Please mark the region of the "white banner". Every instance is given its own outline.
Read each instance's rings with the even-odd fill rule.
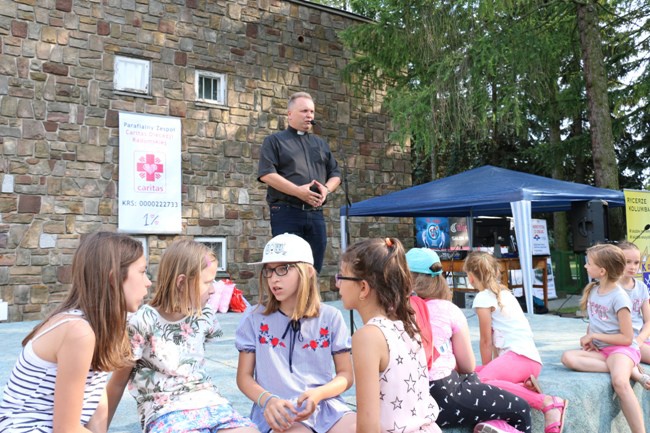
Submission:
[[[176,234],[182,231],[181,172],[181,122],[178,118],[119,112],[119,192],[118,227],[119,231],[128,233],[167,234]]]
[[[548,237],[547,226],[546,220],[542,219],[532,219],[532,234],[531,232],[532,240],[532,255],[550,255],[549,241]]]

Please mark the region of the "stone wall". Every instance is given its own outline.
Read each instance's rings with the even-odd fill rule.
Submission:
[[[118,206],[118,113],[122,111],[170,116],[182,119],[183,236],[226,236],[229,273],[250,300],[257,294],[256,270],[246,263],[260,259],[262,247],[270,236],[269,214],[265,201],[265,186],[256,180],[257,162],[263,137],[286,126],[286,97],[295,91],[306,90],[314,96],[320,127],[315,131],[327,139],[342,165],[347,164],[350,195],[353,202],[411,186],[409,151],[389,142],[390,124],[382,109],[382,94],[356,98],[341,81],[340,71],[350,57],[336,36],[338,31],[362,21],[361,17],[300,1],[259,0],[0,0],[0,136],[2,189],[0,199],[0,297],[9,303],[9,321],[39,319],[65,296],[71,280],[71,259],[81,235],[98,230],[116,230]],[[151,60],[150,95],[139,96],[113,90],[113,65],[116,54]],[[329,248],[321,278],[325,298],[330,299],[339,251],[339,207],[345,203],[340,189],[325,212],[328,219]],[[227,105],[215,107],[195,102],[194,71],[198,68],[227,74]],[[351,223],[352,238],[391,235],[412,238],[409,221],[364,219]],[[150,267],[154,276],[161,252],[176,236],[148,235]]]

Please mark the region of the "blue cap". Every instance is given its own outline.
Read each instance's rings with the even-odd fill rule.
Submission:
[[[435,272],[431,270],[431,266],[436,263],[440,263],[440,258],[436,252],[428,248],[413,248],[406,253],[406,258],[410,271],[416,273],[429,274],[427,275],[436,276],[441,274],[442,270]]]

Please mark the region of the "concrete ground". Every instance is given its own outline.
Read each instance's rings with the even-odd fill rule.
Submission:
[[[540,377],[540,383],[545,393],[560,396],[570,400],[564,433],[620,433],[629,431],[609,382],[609,375],[600,373],[579,373],[570,371],[560,364],[561,353],[566,350],[578,348],[578,342],[588,325],[582,319],[561,317],[553,314],[528,316],[535,335],[535,339],[545,364]],[[235,313],[220,314],[220,321],[225,334],[223,338],[207,347],[207,369],[224,396],[231,400],[235,408],[243,414],[248,414],[252,403],[238,391],[235,380],[238,353],[234,346],[234,332],[242,315]],[[4,348],[0,353],[0,384],[5,384],[20,350],[20,342],[36,322],[0,323],[0,339]],[[109,432],[115,433],[134,433],[140,430],[133,398],[126,391]],[[637,384],[633,387],[642,404],[646,425],[650,427],[650,392],[644,392],[641,386]],[[463,310],[468,318],[475,352],[478,356],[478,320],[472,310]],[[561,305],[577,305],[580,297],[575,295],[569,298],[550,301],[549,308],[552,312]],[[534,433],[543,432],[543,418],[539,412],[533,411]],[[354,409],[354,388],[345,393],[345,398]],[[446,432],[469,433],[471,429],[447,429]],[[361,320],[355,315],[353,320],[357,328],[361,326]],[[339,300],[329,303],[342,310]],[[350,317],[350,313],[342,309],[346,322]]]

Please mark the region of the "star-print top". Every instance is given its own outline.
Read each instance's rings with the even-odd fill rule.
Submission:
[[[161,316],[156,309],[148,305],[144,305],[129,318],[128,329],[134,358],[137,360],[127,388],[136,400],[141,425],[144,429],[150,422],[167,413],[180,410],[197,409],[209,406],[218,406],[229,403],[221,396],[204,368],[205,360],[205,350],[204,343],[222,335],[222,331],[212,307],[208,306],[203,308],[201,316],[188,316],[176,322],[168,321]]]
[[[341,353],[349,353],[351,348],[351,338],[340,311],[332,306],[321,303],[319,316],[314,318],[303,318],[297,323],[292,321],[280,311],[265,315],[261,313],[266,309],[262,305],[250,306],[239,324],[236,333],[236,348],[241,352],[255,353],[254,379],[266,390],[284,399],[295,401],[305,390],[323,385],[332,380],[335,374],[333,355]],[[309,419],[302,422],[319,433],[326,432],[350,409],[340,396],[321,401],[316,410]],[[263,433],[270,430],[260,407],[254,404],[251,411],[251,418]]]
[[[389,361],[385,370],[379,374],[380,393],[381,433],[440,432],[440,428],[434,423],[439,411],[439,407],[429,392],[428,372],[425,352],[420,343],[410,337],[405,331],[401,321],[393,321],[383,317],[376,317],[369,320],[365,326],[376,326],[382,331],[388,345],[389,353]]]

